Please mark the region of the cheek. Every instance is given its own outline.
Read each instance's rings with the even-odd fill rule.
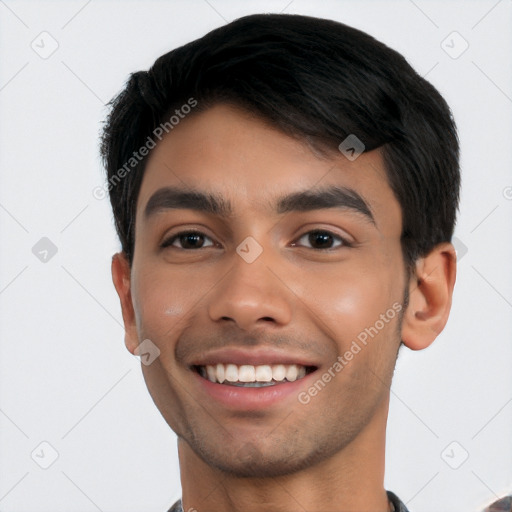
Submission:
[[[390,286],[375,274],[362,270],[353,269],[349,272],[345,272],[340,268],[339,272],[333,270],[323,273],[315,272],[311,278],[303,278],[301,290],[302,299],[317,319],[321,321],[317,325],[322,329],[329,328],[328,335],[334,336],[344,344],[356,338],[359,333],[379,319],[379,315],[387,310],[392,304],[392,295]]]
[[[331,339],[338,356],[342,356],[342,361],[337,360],[342,370],[333,368],[339,377],[335,380],[338,389],[349,389],[362,400],[370,389],[380,394],[386,387],[391,378],[398,339],[396,334],[398,315],[395,308],[400,299],[394,277],[389,273],[373,272],[369,273],[353,271],[342,277],[333,272],[319,280],[325,284],[321,285],[316,280],[303,290],[303,300],[309,310],[308,314],[318,329]]]
[[[177,276],[165,276],[153,269],[138,273],[134,288],[134,305],[139,335],[151,339],[156,343],[163,337],[168,338],[172,336],[172,332],[176,326],[186,318],[187,312],[191,310],[194,300],[194,295],[190,291],[190,287]]]

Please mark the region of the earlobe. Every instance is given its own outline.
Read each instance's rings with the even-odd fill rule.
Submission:
[[[111,269],[113,282],[120,300],[125,331],[125,344],[129,352],[133,354],[138,345],[138,339],[135,318],[135,314],[132,301],[131,292],[131,269],[127,257],[122,251],[113,255]]]
[[[416,263],[416,272],[411,278],[409,285],[409,303],[403,317],[402,328],[402,340],[405,345],[412,350],[420,350],[426,348],[432,343],[445,327],[450,311],[453,292],[456,276],[456,253],[452,243],[446,242],[438,245],[427,255],[419,259]]]

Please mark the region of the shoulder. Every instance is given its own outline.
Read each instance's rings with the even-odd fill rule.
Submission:
[[[181,503],[181,499],[174,503],[168,511],[169,512],[183,512],[182,506]]]
[[[512,512],[512,495],[509,495],[498,500],[494,502],[485,508],[483,512]]]
[[[403,502],[399,499],[397,495],[390,491],[386,491],[389,501],[393,504],[395,512],[409,512],[407,508]]]

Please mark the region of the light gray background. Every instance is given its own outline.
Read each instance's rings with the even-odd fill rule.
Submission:
[[[512,199],[511,148],[512,123],[511,0],[432,2],[424,0],[378,1],[260,1],[210,0],[125,2],[93,1],[0,1],[0,146],[1,150],[0,219],[2,247],[0,263],[0,511],[5,512],[164,511],[181,495],[175,437],[152,402],[142,377],[139,360],[125,349],[120,308],[110,276],[111,255],[119,249],[108,199],[96,200],[91,191],[105,182],[98,155],[98,138],[107,103],[122,86],[131,71],[148,68],[158,56],[242,15],[259,12],[301,13],[338,20],[362,29],[405,55],[414,68],[436,86],[449,102],[459,127],[462,152],[463,191],[458,225],[459,263],[452,313],[446,329],[427,351],[401,350],[393,383],[388,430],[386,488],[396,492],[413,512],[477,512],[494,499],[512,491],[512,406],[511,363],[512,299],[511,266]],[[45,236],[58,248],[56,254],[43,263],[31,250]],[[45,56],[56,40],[59,49]]]

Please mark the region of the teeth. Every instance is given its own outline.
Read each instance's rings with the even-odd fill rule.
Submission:
[[[298,374],[298,370],[296,365],[291,365],[287,367],[286,372],[286,379],[289,381],[295,381],[297,378]]]
[[[215,382],[217,372],[215,371],[215,367],[210,365],[209,364],[206,368],[207,376],[209,380]]]
[[[254,366],[247,365],[243,365],[239,367],[238,372],[238,380],[241,382],[255,382],[255,370]]]
[[[216,372],[216,379],[219,383],[223,383],[225,379],[225,369],[223,364],[218,364],[215,366],[210,367],[213,368]],[[211,382],[215,382],[215,375],[213,375],[214,379],[212,380],[210,377]],[[208,370],[208,365],[207,368]]]
[[[278,365],[273,365],[272,368],[273,379],[277,381],[281,381],[285,379],[286,377],[286,368],[284,365],[280,364]]]
[[[261,366],[257,366],[255,370],[255,381],[262,382],[269,382],[273,379],[273,374],[271,366],[267,365],[263,365]]]
[[[261,366],[246,365],[224,364],[220,363],[215,365],[207,365],[204,367],[200,367],[200,374],[212,382],[222,383],[227,381],[227,383],[241,386],[258,387],[258,383],[268,383],[265,385],[272,385],[278,382],[288,381],[291,382],[304,377],[306,374],[306,367],[294,364],[290,365],[276,364],[278,365],[259,365]]]
[[[237,382],[238,380],[239,375],[238,368],[236,365],[232,364],[227,364],[225,368],[225,379],[230,382]]]

